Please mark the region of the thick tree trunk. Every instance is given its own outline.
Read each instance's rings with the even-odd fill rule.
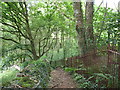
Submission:
[[[76,19],[76,30],[78,34],[78,42],[81,54],[81,56],[86,54],[90,53],[90,54],[95,52],[95,45],[96,47],[95,43],[93,31],[93,10],[94,12],[93,6],[93,2],[86,2],[85,13],[85,21],[84,23],[83,14],[81,2],[74,2],[73,4],[75,17]]]
[[[81,56],[85,54],[86,49],[85,40],[85,34],[83,20],[83,14],[81,2],[74,2],[73,5],[74,9],[74,13],[76,20],[76,30],[78,34],[78,43],[80,50],[80,54]]]
[[[86,63],[86,58],[83,58],[84,65],[85,64],[91,64],[91,62],[95,54],[95,43],[93,31],[93,10],[94,12],[93,7],[93,2],[86,2],[85,13],[85,19],[84,21],[82,7],[81,2],[74,2],[73,6],[74,8],[74,12],[76,20],[76,30],[78,34],[78,42],[80,50],[80,54],[81,56],[85,56],[87,53],[88,55],[91,54]]]
[[[86,29],[86,33],[85,31],[86,37],[86,43],[87,41],[86,45],[87,49],[86,53],[94,53],[95,51],[95,43],[93,31],[93,13],[94,11],[93,6],[93,2],[86,2],[85,13],[85,20],[86,26],[85,24]]]

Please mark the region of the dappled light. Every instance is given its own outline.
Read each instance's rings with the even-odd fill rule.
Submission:
[[[32,1],[26,2],[28,1],[21,2],[18,0],[20,2],[8,2],[2,1],[1,4],[2,16],[0,25],[1,27],[0,34],[1,34],[0,38],[1,42],[0,53],[0,87],[4,89],[5,88],[18,88],[22,89],[31,88],[120,88],[120,12],[118,7],[117,10],[112,9],[105,4],[106,6],[102,7],[103,2],[99,2],[100,4],[98,7],[95,3],[88,0],[85,2],[63,2],[57,1],[53,2],[48,0],[48,2],[38,1]]]

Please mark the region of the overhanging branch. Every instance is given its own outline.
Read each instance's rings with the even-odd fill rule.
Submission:
[[[2,39],[14,42],[15,43],[20,44],[20,43],[12,39],[4,38],[5,37],[0,37]]]
[[[12,27],[12,28],[17,29],[16,27],[6,23],[1,23],[4,25],[6,25]]]

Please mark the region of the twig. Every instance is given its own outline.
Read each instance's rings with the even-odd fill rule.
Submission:
[[[120,55],[120,53],[117,52],[112,50],[107,50],[110,52],[115,54]]]
[[[102,5],[103,1],[102,1],[98,7],[94,14],[99,10],[101,5]]]

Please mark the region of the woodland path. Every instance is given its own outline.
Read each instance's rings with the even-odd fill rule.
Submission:
[[[49,84],[49,88],[76,88],[76,84],[74,80],[73,80],[69,74],[69,73],[66,72],[60,68],[58,68],[54,70],[51,72],[51,78]]]

